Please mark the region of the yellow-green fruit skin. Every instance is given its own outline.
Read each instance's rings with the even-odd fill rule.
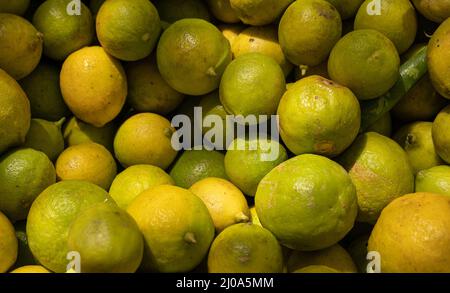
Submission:
[[[450,17],[450,0],[438,0],[440,1],[432,0],[412,0],[413,3],[418,11],[428,19],[435,22],[440,23],[444,21]]]
[[[435,147],[438,154],[446,163],[450,164],[450,106],[445,107],[437,116],[433,123],[432,132],[432,136]]]
[[[4,71],[0,68],[0,138],[1,136],[0,145],[0,155],[9,148],[21,144],[25,141],[26,135],[29,129],[31,120],[30,105],[28,98],[17,82]]]
[[[228,23],[238,23],[240,20],[238,16],[236,10],[235,12],[231,6],[230,1],[230,0],[208,0],[206,1],[211,12],[214,16],[214,17],[223,22]]]
[[[7,217],[0,211],[0,273],[5,273],[16,261],[18,253],[18,243],[13,226]]]
[[[416,193],[402,196],[391,203],[384,209],[371,234],[368,245],[368,251],[376,251],[380,254],[381,262],[381,272],[386,273],[450,273],[450,197],[431,193]]]
[[[11,273],[23,273],[27,274],[34,273],[40,274],[45,273],[51,273],[51,272],[42,266],[38,265],[24,265],[26,266],[19,267],[10,272]]]
[[[280,21],[278,33],[280,45],[288,60],[297,65],[304,65],[315,66],[325,61],[331,50],[342,34],[342,23],[340,15],[334,6],[324,0],[304,0],[302,1],[296,1],[288,7]]]
[[[450,197],[450,166],[444,165],[436,166],[429,169],[423,170],[418,173],[415,180],[415,192],[427,192],[446,195]]]
[[[101,203],[93,206],[80,213],[71,225],[68,236],[68,247],[69,251],[76,251],[80,253],[81,263],[81,272],[86,273],[134,273],[138,268],[142,259],[144,246],[143,237],[136,223],[132,217],[123,210],[116,206]]]
[[[179,92],[190,95],[204,95],[218,88],[222,75],[232,58],[231,50],[229,42],[215,26],[210,23],[200,19],[183,19],[176,22],[166,29],[162,35],[158,44],[157,51],[157,63],[161,74],[168,84],[173,88]]]
[[[0,13],[10,13],[12,14],[23,15],[26,11],[30,3],[30,0],[13,0],[15,1],[7,0],[1,0],[0,3]]]
[[[36,198],[31,207],[27,220],[27,225],[26,229],[30,248],[36,259],[44,266],[52,271],[60,273],[65,272],[68,262],[66,257],[68,252],[67,241],[68,233],[71,225],[80,212],[97,203],[106,202],[114,204],[113,200],[106,191],[95,185],[84,181],[61,181],[47,188]]]
[[[0,13],[0,26],[2,29],[2,33],[0,36],[0,68],[4,70],[15,79],[19,80],[30,74],[36,67],[40,61],[43,49],[43,35],[30,23],[25,19],[16,15],[5,13]]]
[[[265,176],[259,184],[256,192],[255,201],[256,210],[261,224],[275,235],[282,245],[295,250],[310,251],[326,248],[336,243],[344,237],[352,228],[357,215],[357,205],[356,190],[348,174],[341,166],[327,158],[316,155],[307,154],[295,157],[284,162],[276,167]]]
[[[426,169],[443,164],[445,164],[436,152],[432,137],[432,130],[433,122],[416,122],[404,126],[395,133],[393,139],[405,149],[412,167],[415,174],[420,171]]]
[[[316,75],[304,78],[298,81],[289,88],[283,96],[280,102],[277,113],[279,116],[280,134],[283,141],[291,152],[297,155],[307,153],[313,153],[329,157],[333,157],[343,152],[355,139],[359,131],[361,120],[361,114],[358,100],[352,92],[347,88],[332,81]]]
[[[275,22],[282,14],[285,10],[294,0],[230,0],[230,4],[232,9],[236,12],[240,20],[244,23],[248,25],[257,26],[266,25]]]
[[[364,29],[374,29],[386,35],[394,44],[400,54],[404,53],[413,43],[415,39],[417,30],[417,19],[414,7],[409,0],[385,0],[381,1],[381,9],[379,15],[373,15],[369,14],[370,10],[368,7],[373,2],[370,0],[366,0],[359,9],[355,19],[354,28],[355,30]]]
[[[49,0],[43,3],[36,11],[33,17],[33,24],[44,36],[44,54],[49,58],[61,61],[73,52],[83,47],[91,44],[93,40],[95,32],[94,27],[94,21],[91,12],[85,4],[81,3],[80,15],[75,15],[71,16],[67,15],[67,8],[71,1],[69,0]]]
[[[167,273],[174,272],[188,272],[196,267],[206,255],[214,236],[214,225],[207,208],[202,200],[189,191],[178,187],[166,185],[161,185],[152,188],[140,194],[126,210],[136,221],[144,237],[145,244],[143,261],[141,267],[145,271],[154,271]]]
[[[371,126],[367,128],[366,132],[376,132],[380,134],[385,136],[390,137],[392,133],[392,120],[390,112],[388,112],[385,114],[372,125]]]
[[[61,130],[61,124],[63,123],[64,119],[57,122],[53,122],[40,119],[32,119],[31,122],[30,128],[27,134],[25,143],[22,145],[25,147],[32,148],[39,151],[44,152],[53,163],[59,155],[64,149],[64,139]]]
[[[6,214],[11,219],[15,221],[26,219],[29,210],[31,205],[38,195],[45,189],[56,182],[56,178],[55,169],[52,163],[44,153],[28,148],[11,150],[0,158],[0,210]]]
[[[212,244],[208,257],[208,273],[281,273],[283,269],[283,256],[281,247],[272,233],[260,226],[249,223],[242,223],[228,227],[218,235]]]
[[[385,36],[381,33],[377,31],[369,29],[364,29],[351,32],[341,38],[331,52],[328,62],[328,72],[332,80],[350,88],[357,97],[361,100],[373,99],[387,92],[395,83],[399,77],[400,58],[394,44]]]
[[[413,191],[414,187],[414,178],[413,171],[406,153],[397,143],[389,138],[373,132],[368,132],[358,137],[351,147],[346,150],[338,159],[342,166],[348,171],[352,181],[356,187],[359,207],[358,220],[362,222],[375,223],[382,209],[393,200],[398,197]]]
[[[434,33],[428,45],[427,57],[427,61],[430,77],[434,87],[443,97],[450,99],[450,19],[448,19],[442,23]]]
[[[353,17],[357,13],[358,9],[364,1],[365,0],[326,0],[329,2],[338,10],[343,20],[346,20]]]
[[[135,61],[147,57],[153,50],[156,45],[161,29],[160,19],[157,10],[151,2],[146,0],[111,0],[106,2],[101,6],[96,18],[96,29],[98,38],[101,44],[109,54],[121,60],[128,61]]]
[[[152,2],[154,2],[160,16],[161,20],[170,23],[172,23],[185,18],[195,18],[202,19],[207,21],[211,21],[211,16],[205,3],[201,0],[157,0]]]
[[[280,100],[286,88],[284,75],[282,69],[274,59],[260,53],[248,53],[241,56],[232,61],[226,69],[222,77],[219,90],[220,99],[227,113],[234,115],[242,115],[245,117],[249,115],[271,115],[275,114]]]

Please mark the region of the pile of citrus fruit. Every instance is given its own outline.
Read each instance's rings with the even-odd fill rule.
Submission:
[[[67,272],[194,272],[227,273],[450,272],[450,1],[406,0],[69,0],[0,0],[0,272],[30,273]],[[227,140],[230,124],[211,137],[215,125],[227,122],[228,117],[263,117],[277,127]],[[186,133],[211,139],[209,147],[194,139],[182,148],[174,141],[181,127],[177,117],[193,127]],[[257,123],[248,118],[239,125],[248,130]],[[210,148],[213,142],[226,140],[224,149]]]

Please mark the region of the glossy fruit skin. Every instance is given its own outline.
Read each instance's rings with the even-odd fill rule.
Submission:
[[[427,59],[430,77],[434,87],[444,98],[450,99],[450,54],[450,19],[448,19],[442,23],[434,33],[428,45]]]
[[[444,165],[436,166],[429,169],[423,170],[419,172],[416,176],[415,183],[415,192],[427,192],[446,195],[450,196],[450,166]]]
[[[236,13],[240,20],[245,24],[255,26],[266,25],[274,22],[277,18],[281,16],[285,10],[294,0],[230,0],[231,7]]]

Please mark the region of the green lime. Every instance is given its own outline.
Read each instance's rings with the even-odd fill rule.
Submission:
[[[450,106],[445,107],[437,116],[433,123],[432,132],[432,136],[435,148],[438,154],[446,163],[450,163],[450,130],[449,132],[450,126]]]
[[[283,13],[285,10],[294,0],[229,0],[231,7],[235,12],[241,21],[246,24],[254,26],[266,25],[276,21]]]
[[[169,173],[174,180],[176,185],[184,188],[188,188],[198,181],[208,177],[216,177],[226,179],[228,179],[225,171],[224,160],[224,155],[221,153],[216,151],[198,150],[188,150],[183,152],[174,164]]]
[[[12,150],[0,157],[0,210],[6,214],[12,221],[22,220],[26,218],[31,205],[38,195],[49,186],[55,183],[56,179],[55,169],[52,163],[46,155],[42,152],[28,148]]]
[[[441,194],[450,196],[450,166],[444,165],[436,166],[429,169],[423,170],[417,173],[415,181],[415,192],[427,192]]]
[[[68,264],[67,255],[69,251],[67,242],[69,230],[73,222],[82,211],[97,203],[108,202],[114,205],[113,201],[106,191],[94,184],[83,181],[61,181],[47,188],[36,198],[31,207],[27,220],[26,232],[27,232],[29,246],[33,254],[39,263],[51,270],[55,272],[65,272]]]
[[[25,142],[23,145],[25,147],[31,148],[42,152],[46,154],[51,161],[55,161],[59,155],[64,149],[64,139],[61,131],[61,127],[64,122],[65,118],[64,118],[57,122],[52,122],[41,119],[32,119],[31,121],[30,128],[27,134]]]
[[[328,273],[326,274],[333,273],[338,273],[340,272],[336,270],[327,266],[321,265],[310,265],[297,270],[292,273],[315,273],[313,274],[322,273]]]
[[[214,16],[214,17],[223,22],[228,23],[236,23],[240,21],[238,17],[237,12],[231,7],[230,0],[208,0],[206,1],[209,7],[209,9]]]
[[[346,20],[355,16],[359,8],[364,1],[365,0],[326,0],[329,2],[338,10],[343,20]]]
[[[450,2],[447,0],[440,1],[420,0],[412,0],[413,4],[420,13],[428,19],[435,22],[440,23],[444,21],[450,17]]]
[[[280,164],[267,174],[261,181],[258,186],[255,198],[256,211],[263,227],[271,231],[283,245],[291,249],[307,251],[322,249],[337,243],[347,234],[353,226],[357,215],[357,203],[356,190],[349,175],[341,166],[327,158],[316,155],[307,154],[295,157]]]
[[[0,13],[8,13],[20,15],[26,14],[25,13],[30,3],[30,0],[17,0],[13,1],[9,0],[0,0]]]
[[[201,0],[156,0],[152,2],[154,2],[159,14],[161,20],[171,23],[175,22],[182,19],[189,18],[193,18],[202,19],[207,21],[211,21],[211,16],[205,3]]]
[[[0,236],[1,234],[0,241],[0,273],[4,273],[8,271],[8,270],[15,262],[17,258],[18,250],[18,241],[15,234],[14,227],[6,216],[0,211]]]

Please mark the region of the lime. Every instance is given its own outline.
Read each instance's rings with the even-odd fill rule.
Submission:
[[[450,196],[450,166],[442,165],[440,166],[436,166],[429,169],[423,170],[417,173],[415,181],[415,192],[427,192],[446,195]]]
[[[62,181],[50,186],[41,193],[33,203],[28,216],[26,229],[30,248],[33,254],[41,264],[52,271],[61,273],[66,271],[66,267],[69,262],[66,258],[69,251],[67,245],[68,233],[71,225],[80,212],[97,203],[106,202],[114,203],[106,191],[95,185],[84,181]]]
[[[343,152],[354,140],[359,132],[361,120],[359,102],[353,93],[347,88],[332,81],[319,76],[309,76],[298,81],[289,88],[282,98],[278,108],[280,131],[281,138],[288,148],[295,154],[312,153],[333,157]]]
[[[46,154],[51,161],[55,161],[59,155],[64,149],[64,139],[61,132],[61,126],[66,118],[64,118],[57,122],[52,122],[41,119],[32,119],[31,121],[30,128],[27,134],[25,142],[23,145],[25,147],[31,148],[42,152]]]
[[[256,225],[262,226],[256,211],[256,209],[254,206],[250,208],[251,222]]]
[[[24,273],[28,274],[33,273],[52,273],[42,266],[38,265],[27,265],[15,269],[9,273]]]
[[[93,47],[86,47],[73,53],[64,61],[61,72],[60,87],[65,102],[76,117],[96,127],[101,127],[114,119],[120,112],[124,104],[127,93],[127,82],[125,73],[119,61],[110,56],[102,47],[95,46]]]
[[[217,233],[219,233],[227,227],[239,223],[249,221],[250,214],[246,198],[240,190],[230,182],[224,179],[211,177],[200,180],[194,184],[188,189],[193,193],[199,197],[206,205],[213,220]]]
[[[315,66],[325,61],[334,45],[338,41],[341,36],[342,30],[342,22],[339,13],[333,5],[324,0],[304,0],[302,1],[296,1],[292,4],[288,8],[281,19],[278,32],[279,40],[284,53],[289,61],[297,65],[304,65]]]
[[[198,150],[187,150],[181,154],[173,166],[170,171],[170,175],[174,180],[176,185],[184,188],[188,188],[198,181],[205,178],[212,177],[216,177],[226,179],[228,179],[225,171],[224,162],[224,155],[221,153],[216,151]]]
[[[437,1],[423,0],[412,0],[413,3],[417,10],[428,19],[435,22],[440,23],[450,17],[450,1],[446,0]]]
[[[158,185],[174,185],[174,181],[165,171],[158,167],[150,165],[136,165],[129,167],[116,176],[111,185],[109,192],[111,196],[120,208],[126,209],[131,202],[141,193],[146,190]]]
[[[128,93],[127,100],[133,109],[139,112],[150,112],[164,115],[169,113],[172,111],[182,102],[184,95],[171,88],[162,77],[158,69],[154,58],[150,58],[128,64],[126,70],[128,81]]]
[[[390,112],[387,112],[379,119],[376,122],[366,129],[367,132],[376,132],[380,134],[385,136],[390,137],[392,132],[392,121]]]
[[[205,3],[201,0],[156,0],[152,2],[154,2],[160,16],[161,20],[171,23],[175,22],[182,19],[189,18],[193,18],[202,19],[207,21],[211,21],[211,16]]]
[[[5,273],[15,262],[17,257],[18,249],[18,243],[17,239],[15,235],[14,228],[8,218],[1,212],[0,213],[0,273]]]
[[[375,223],[382,209],[394,199],[405,194],[412,192],[414,187],[414,179],[413,170],[410,164],[408,156],[404,150],[394,141],[377,133],[369,132],[358,137],[351,147],[346,150],[339,159],[339,161],[349,173],[357,191],[359,209],[358,220],[364,222],[371,223]]]
[[[204,95],[218,88],[221,77],[226,67],[231,62],[231,51],[229,42],[215,26],[208,22],[200,19],[183,19],[176,22],[164,31],[158,44],[157,53],[157,63],[161,74],[168,84],[176,90],[182,93],[192,95]]]
[[[283,257],[281,248],[276,238],[267,230],[260,226],[249,223],[241,223],[229,227],[219,234],[214,241],[209,252],[208,259],[208,273],[281,273],[283,269]]]
[[[94,28],[94,21],[91,13],[87,6],[81,3],[80,15],[68,15],[67,8],[72,0],[47,0],[39,6],[33,17],[33,23],[38,30],[44,34],[44,54],[48,57],[57,60],[64,60],[73,52],[83,47],[91,44],[93,40],[95,31]]]
[[[261,181],[258,186],[255,198],[256,211],[263,227],[271,231],[284,246],[292,249],[308,251],[322,249],[330,246],[342,239],[353,226],[357,213],[357,206],[356,189],[346,171],[338,164],[322,156],[308,154],[295,157],[280,164],[267,174]]]
[[[285,10],[294,0],[230,0],[231,7],[235,12],[241,21],[246,24],[255,26],[266,25],[276,21],[283,13]]]
[[[344,36],[336,45],[331,52],[328,63],[328,72],[332,80],[350,88],[359,99],[366,100],[375,98],[387,92],[395,83],[399,77],[399,69],[400,59],[394,44],[385,36],[381,33],[377,31],[369,29],[364,29],[351,32]]]
[[[47,187],[55,183],[56,180],[55,169],[52,163],[44,153],[28,148],[23,149],[14,149],[0,157],[0,210],[6,214],[12,221],[22,220],[26,218],[30,207],[37,196]]]
[[[257,187],[262,178],[274,168],[288,158],[286,150],[281,144],[274,140],[262,139],[254,139],[250,140],[238,138],[232,142],[225,156],[225,170],[227,175],[233,183],[243,191],[246,195],[253,196],[255,195]]]
[[[144,258],[142,264],[142,268],[147,271],[170,272],[187,272],[195,268],[207,254],[210,245],[214,237],[214,225],[208,210],[200,198],[185,189],[168,185],[159,185],[141,193],[128,207],[127,211],[136,221],[144,237],[145,243]]]
[[[218,25],[219,30],[221,31],[225,38],[229,41],[231,47],[234,43],[238,36],[245,28],[246,27],[241,24],[220,24],[222,25]]]
[[[29,100],[26,95],[17,82],[4,71],[0,68],[0,138],[1,136],[0,145],[0,154],[7,150],[8,148],[22,144],[25,140],[26,135],[29,129],[31,117]]]
[[[434,33],[428,45],[427,56],[427,64],[431,80],[435,89],[445,98],[450,99],[450,28],[450,19],[448,19],[442,23]],[[450,7],[450,3],[446,4]]]
[[[56,173],[59,180],[81,180],[93,183],[103,188],[103,189],[108,190],[117,173],[117,167],[114,159],[110,152],[104,147],[98,144],[89,142],[69,147],[61,153],[56,162]]]
[[[231,7],[230,0],[206,0],[207,3],[211,12],[214,16],[214,17],[223,22],[228,23],[236,23],[240,21],[240,20],[235,10]]]
[[[274,59],[260,53],[249,53],[237,57],[226,69],[220,83],[220,99],[226,111],[231,114],[236,115],[242,115],[245,117],[249,115],[270,115],[275,114],[281,97],[285,91],[286,87],[284,74],[281,68]]]
[[[167,119],[159,115],[151,113],[141,113],[133,116],[124,122],[119,129],[114,140],[114,146],[115,156],[124,167],[140,164],[150,164],[165,169],[170,165],[177,155],[177,151],[172,147],[171,140],[173,134],[175,130]]]
[[[358,9],[364,1],[365,0],[326,0],[329,2],[338,10],[342,19],[345,20],[353,17],[357,13]]]
[[[9,0],[0,0],[0,13],[8,13],[20,15],[23,15],[26,11],[30,3],[30,0],[17,0],[13,1]]]
[[[338,273],[340,272],[336,270],[327,266],[321,265],[310,265],[297,270],[292,273],[315,273],[313,274],[322,273],[328,273],[326,274],[333,273]]]
[[[449,130],[450,124],[450,106],[445,107],[437,116],[433,123],[432,132],[432,136],[435,148],[437,153],[445,162],[450,163],[450,134]]]
[[[81,260],[80,266],[81,272],[90,273],[134,273],[138,268],[142,259],[144,246],[143,238],[136,223],[130,215],[117,206],[103,203],[99,203],[92,206],[81,212],[72,223],[68,235],[68,247],[69,251],[75,251],[79,252]]]

